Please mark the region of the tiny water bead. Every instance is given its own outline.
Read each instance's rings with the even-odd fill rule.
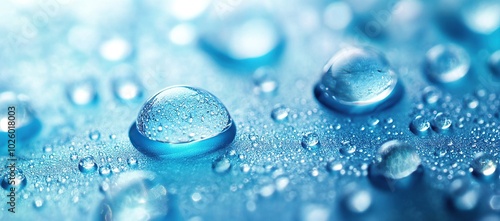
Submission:
[[[121,174],[117,181],[116,187],[112,188],[105,192],[106,196],[99,207],[96,212],[97,216],[97,220],[178,220],[175,209],[173,207],[173,202],[166,187],[162,183],[158,176],[151,172],[141,171],[133,171]]]
[[[97,165],[93,157],[92,156],[89,156],[82,158],[79,162],[78,166],[79,170],[83,173],[91,173],[96,171],[97,169]]]
[[[452,121],[449,115],[445,113],[440,112],[436,114],[431,123],[432,129],[436,131],[437,132],[445,132],[449,130],[452,124]]]
[[[230,115],[225,106],[215,96],[204,90],[187,86],[173,86],[162,90],[152,97],[144,104],[139,113],[135,124],[130,128],[129,135],[131,140],[135,147],[145,154],[166,157],[179,157],[196,155],[208,152],[225,146],[232,142],[235,136],[236,128]]]
[[[17,140],[24,140],[29,139],[33,137],[38,134],[41,129],[41,122],[36,116],[30,104],[28,97],[24,95],[15,93],[10,91],[0,92],[0,146],[7,144],[7,133],[9,133],[9,130],[13,129],[12,122],[15,122],[15,132]]]
[[[86,79],[68,84],[66,88],[66,93],[69,100],[73,105],[78,106],[91,106],[96,104],[98,100],[98,93],[96,80],[92,78]]]
[[[461,79],[468,73],[470,66],[471,61],[466,51],[462,48],[458,46],[450,44],[448,45],[444,45],[440,44],[435,46],[429,50],[426,54],[425,63],[425,71],[430,80],[434,81],[438,83],[450,83],[455,82]]]
[[[127,164],[132,167],[137,166],[138,162],[138,160],[134,157],[129,157],[127,160]]]
[[[382,174],[386,177],[392,179],[400,179],[408,176],[417,170],[418,167],[420,166],[421,160],[415,148],[407,144],[397,140],[392,140],[387,142],[382,145],[378,152],[380,157],[377,167]]]
[[[473,174],[476,176],[481,178],[488,177],[494,174],[497,168],[497,164],[495,162],[495,158],[489,154],[479,153],[471,163],[470,167]]]
[[[315,95],[322,104],[328,107],[341,112],[351,114],[361,114],[368,113],[387,108],[395,104],[400,98],[403,92],[403,88],[396,74],[391,68],[384,55],[370,48],[350,48],[338,52],[328,63],[325,67],[323,75],[320,81],[316,86],[314,91]]]
[[[287,120],[289,116],[290,109],[287,107],[281,104],[277,104],[273,109],[271,113],[271,118],[276,122],[281,122]]]
[[[416,135],[423,135],[427,134],[431,126],[430,125],[429,121],[422,116],[421,115],[417,115],[412,121],[410,125],[410,130]]]
[[[96,141],[97,139],[98,141],[101,135],[99,131],[97,130],[93,130],[89,132],[89,136],[90,140]]]
[[[302,138],[301,143],[302,147],[307,149],[310,150],[318,148],[320,146],[319,137],[317,133],[313,132],[307,132]]]
[[[213,161],[212,166],[213,171],[217,173],[223,173],[228,172],[231,167],[231,162],[225,157],[220,157]]]
[[[20,169],[9,167],[8,166],[7,171],[3,176],[1,182],[1,186],[6,190],[10,191],[10,188],[15,188],[16,192],[22,189],[26,186],[27,182],[27,179],[23,171]]]

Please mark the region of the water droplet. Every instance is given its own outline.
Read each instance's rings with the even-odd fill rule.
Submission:
[[[141,100],[144,94],[143,89],[144,91],[143,86],[139,83],[137,83],[141,81],[135,77],[127,76],[123,76],[125,77],[119,77],[114,79],[112,85],[113,91],[116,98],[122,102],[126,103],[133,102],[131,103]]]
[[[78,166],[79,170],[83,173],[91,173],[97,170],[97,165],[95,162],[94,158],[92,156],[89,156],[82,158],[79,162]]]
[[[367,191],[363,190],[358,190],[348,195],[345,199],[345,205],[348,210],[353,213],[363,213],[367,211],[371,206],[372,202],[372,198],[371,194]]]
[[[129,157],[127,160],[127,164],[132,167],[137,165],[138,164],[138,160],[137,159],[133,157]]]
[[[368,48],[351,48],[337,53],[328,63],[325,67],[323,76],[315,88],[315,94],[319,101],[330,108],[346,113],[355,114],[362,114],[384,109],[394,105],[398,101],[402,94],[403,90],[396,74],[390,67],[388,62],[384,56],[378,52]]]
[[[16,191],[19,191],[25,187],[27,183],[27,179],[22,170],[14,167],[9,167],[8,166],[7,171],[4,175],[2,180],[1,185],[5,190],[10,190],[11,187],[15,188]]]
[[[429,105],[436,104],[440,99],[441,101],[442,96],[443,96],[441,91],[437,88],[433,86],[429,86],[423,89],[423,101],[427,104],[431,104]]]
[[[217,159],[213,161],[212,165],[212,169],[217,173],[223,173],[228,172],[231,167],[231,163],[230,163],[229,159],[228,159],[224,157],[220,157],[222,158],[217,158]]]
[[[500,77],[500,50],[498,50],[491,55],[489,59],[489,67],[493,74],[497,76],[498,77]]]
[[[66,90],[67,95],[71,103],[77,106],[91,106],[96,104],[98,100],[97,84],[95,79],[90,78],[80,81],[71,83],[67,85]]]
[[[378,118],[374,117],[369,117],[367,122],[369,126],[375,126],[379,124],[380,120]]]
[[[70,154],[70,158],[73,162],[74,161],[78,159],[78,154],[75,152]]]
[[[275,186],[272,184],[267,184],[269,185],[265,185],[260,188],[259,193],[262,197],[267,198],[265,197],[270,197],[275,191]]]
[[[345,145],[339,149],[340,153],[344,155],[349,155],[353,154],[356,150],[356,146],[348,144],[346,145]]]
[[[110,165],[108,164],[105,165],[101,167],[99,167],[99,173],[100,175],[105,177],[111,175],[112,170]]]
[[[332,212],[329,208],[321,205],[311,204],[309,204],[302,208],[302,213],[301,221],[326,221],[331,219],[330,215]]]
[[[204,90],[186,86],[174,86],[165,89],[159,92],[148,100],[143,106],[138,116],[135,124],[130,128],[129,135],[132,142],[137,149],[147,154],[168,157],[176,157],[191,156],[208,152],[225,146],[232,142],[236,132],[236,128],[226,108],[215,96]]]
[[[500,28],[500,14],[497,12],[500,11],[500,3],[496,1],[491,1],[487,0],[485,1],[470,1],[464,2],[462,9],[460,11],[462,20],[466,27],[470,29],[473,32],[483,35],[489,35],[491,34]]]
[[[489,201],[489,204],[492,209],[497,211],[500,210],[500,195],[495,195],[491,196],[491,197]]]
[[[396,140],[392,140],[387,142],[383,144],[379,150],[380,160],[377,167],[382,174],[386,177],[392,179],[400,179],[408,176],[417,170],[421,162],[420,158],[415,148],[405,143]]]
[[[117,181],[116,187],[109,189],[106,193],[106,197],[102,202],[100,208],[97,213],[97,220],[177,220],[176,213],[177,212],[173,206],[174,205],[166,188],[161,183],[158,177],[153,172],[137,171],[122,173]]]
[[[93,130],[89,132],[89,138],[94,141],[99,140],[99,139],[101,135],[99,131],[97,130]]]
[[[41,208],[44,204],[44,200],[40,197],[36,197],[33,202],[33,206],[38,209],[39,208]]]
[[[41,129],[41,123],[35,115],[31,107],[29,100],[27,96],[21,94],[17,94],[13,92],[8,91],[6,92],[0,92],[0,111],[0,121],[0,145],[7,144],[7,134],[12,127],[9,123],[15,121],[15,132],[17,140],[26,140],[31,138],[38,134]],[[14,107],[14,110],[9,107]]]
[[[416,135],[424,135],[428,133],[430,126],[430,122],[423,117],[424,116],[418,115],[412,121],[410,125],[410,130]]]
[[[307,132],[302,138],[301,143],[302,147],[307,149],[309,150],[316,149],[320,146],[319,137],[316,133],[312,132]]]
[[[461,211],[468,211],[474,209],[478,203],[480,196],[480,187],[476,184],[464,179],[458,179],[451,182],[450,189],[448,197],[454,209]]]
[[[235,67],[242,67],[253,68],[274,63],[281,54],[283,50],[284,42],[284,36],[276,23],[268,16],[263,16],[262,10],[258,13],[254,14],[247,11],[231,12],[229,16],[225,18],[230,23],[224,22],[220,22],[220,19],[216,19],[212,24],[202,27],[207,27],[201,33],[200,43],[201,47],[209,53],[213,55],[215,59],[225,65],[231,65]]]
[[[471,163],[470,167],[471,165],[472,172],[475,176],[482,177],[488,177],[494,174],[496,170],[497,166],[494,159],[491,155],[482,153],[479,153]]]
[[[247,164],[242,164],[240,167],[241,171],[244,173],[248,173],[250,171],[251,167]]]
[[[279,104],[273,108],[273,109],[271,113],[271,118],[276,122],[281,122],[287,120],[289,115],[289,111],[290,111],[286,106]]]
[[[283,191],[288,185],[290,181],[287,177],[278,177],[275,182],[276,186],[276,189],[279,191]]]
[[[432,128],[437,132],[444,132],[450,129],[451,125],[452,125],[452,121],[448,114],[447,114],[440,112],[436,114],[431,123]]]
[[[466,95],[464,98],[464,103],[466,107],[470,109],[474,109],[478,107],[479,105],[479,100],[475,97],[471,95]]]
[[[426,57],[425,65],[427,75],[430,79],[439,83],[449,83],[457,81],[461,79],[466,75],[469,70],[470,64],[470,59],[466,51],[462,48],[458,46],[454,45],[436,45],[427,52]]]
[[[48,153],[52,152],[53,148],[52,150],[52,146],[48,145],[46,145],[43,147],[43,151],[46,153]]]
[[[347,27],[351,21],[353,16],[352,13],[350,6],[347,3],[343,2],[331,2],[326,8],[323,16],[325,25],[334,30],[341,30]]]
[[[343,167],[342,163],[338,162],[331,162],[327,163],[327,169],[329,172],[333,172],[342,170],[343,168]]]
[[[275,75],[275,71],[269,68],[260,68],[255,71],[253,76],[254,82],[257,88],[258,92],[260,92],[268,94],[276,92],[279,86],[277,80],[272,76]]]

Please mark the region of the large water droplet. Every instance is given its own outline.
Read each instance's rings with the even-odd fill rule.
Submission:
[[[421,162],[420,158],[415,148],[405,143],[396,140],[392,140],[387,142],[383,144],[379,150],[380,161],[377,165],[377,167],[382,174],[386,177],[392,179],[400,179],[408,176],[417,170]]]
[[[12,92],[0,92],[0,97],[0,146],[7,144],[7,140],[9,131],[9,129],[12,133],[15,129],[16,140],[23,140],[31,138],[39,132],[41,128],[41,123],[35,115],[30,105],[29,100],[26,96],[16,94]]]
[[[462,19],[467,28],[476,33],[481,34],[488,35],[494,32],[500,28],[500,14],[498,13],[500,10],[500,2],[493,0],[480,0],[478,1],[466,1],[461,11]]]
[[[167,190],[154,173],[141,171],[125,172],[120,176],[115,187],[106,192],[106,197],[102,202],[97,211],[98,220],[177,220],[176,213],[173,207],[173,203]]]
[[[422,116],[421,115],[417,115],[412,121],[410,125],[410,130],[416,135],[424,135],[428,133],[430,126],[431,128],[429,121]]]
[[[494,174],[496,170],[497,166],[494,159],[491,155],[482,153],[479,153],[471,163],[471,169],[473,174],[478,177],[483,178],[488,177]]]
[[[382,54],[369,48],[352,48],[338,52],[328,63],[325,67],[323,76],[315,88],[315,94],[319,101],[330,108],[346,113],[357,114],[367,113],[383,109],[392,106],[401,97],[403,90],[395,73],[390,67],[388,62]]]
[[[19,191],[25,187],[27,183],[27,179],[22,170],[14,167],[7,167],[7,171],[2,178],[1,185],[4,189],[10,191],[11,187],[15,188],[15,191]]]
[[[457,81],[461,79],[468,73],[470,66],[470,59],[466,51],[462,48],[458,46],[454,45],[436,45],[428,51],[426,55],[425,66],[425,70],[428,77],[432,80],[439,83],[449,83]]]
[[[201,47],[211,54],[221,63],[225,65],[229,64],[234,66],[254,68],[265,65],[271,64],[277,60],[283,50],[284,42],[284,37],[277,25],[268,15],[263,15],[262,11],[255,13],[251,11],[234,11],[222,20],[218,19],[214,19],[210,25],[206,25],[201,35],[200,42]]]
[[[436,114],[431,123],[432,128],[437,132],[445,132],[449,130],[452,124],[452,121],[448,114],[447,114],[440,112]]]
[[[319,138],[318,134],[317,134],[313,132],[307,132],[302,138],[301,143],[302,147],[307,149],[310,150],[317,149],[320,145]]]
[[[91,173],[97,170],[97,165],[93,157],[92,156],[88,156],[83,158],[79,161],[78,167],[79,169],[82,173]]]
[[[236,131],[235,126],[226,108],[215,96],[204,90],[186,86],[174,86],[165,89],[159,92],[148,100],[143,106],[138,116],[135,124],[130,128],[129,135],[134,146],[144,153],[152,155],[168,157],[175,157],[190,156],[208,152],[215,149],[228,145],[234,138]]]
[[[271,113],[271,118],[276,122],[281,122],[287,120],[289,115],[289,108],[281,104],[277,104],[273,109]]]

